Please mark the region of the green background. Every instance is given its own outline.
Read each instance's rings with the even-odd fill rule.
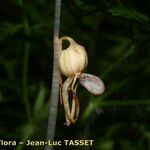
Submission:
[[[77,92],[81,105],[81,112],[78,120],[76,124],[69,127],[64,126],[65,119],[63,107],[59,105],[55,140],[72,139],[93,139],[95,144],[91,147],[56,147],[53,149],[102,150],[150,150],[150,84],[149,80],[150,76],[150,2],[147,0],[119,0],[62,0],[62,6],[60,32],[60,36],[69,36],[85,47],[89,58],[89,63],[86,72],[97,75],[104,81],[106,88],[105,93],[101,96],[93,96],[80,85]],[[45,140],[46,136],[48,113],[49,99],[51,91],[52,64],[53,56],[53,44],[54,4],[54,0],[6,0],[0,2],[0,96],[0,139],[7,140],[26,141],[27,139],[36,140]],[[11,147],[11,149],[45,149],[41,146],[37,147],[25,147],[21,146]],[[8,149],[8,147],[0,147],[0,149]]]

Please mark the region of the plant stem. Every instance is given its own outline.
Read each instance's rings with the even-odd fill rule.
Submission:
[[[28,80],[28,73],[27,75],[28,69],[28,61],[30,48],[30,44],[31,43],[27,42],[25,44],[24,56],[23,69],[23,98],[25,105],[26,112],[28,121],[29,122],[31,123],[32,119],[30,105],[28,97],[28,88],[27,84]],[[30,33],[30,29],[27,18],[26,17],[23,6],[24,4],[23,0],[18,0],[19,3],[21,8],[22,8],[23,12],[23,22],[24,28],[26,35],[28,35],[29,37]]]
[[[31,114],[29,102],[28,97],[28,90],[27,85],[28,77],[27,79],[28,65],[28,60],[29,54],[30,44],[28,41],[25,45],[24,59],[23,70],[23,95],[25,106],[26,111],[27,115],[28,121],[31,122]]]
[[[150,99],[143,99],[141,100],[115,100],[111,101],[113,100],[109,101],[101,101],[99,105],[97,106],[102,106],[100,107],[107,106],[134,106],[149,105],[150,103]]]
[[[98,101],[98,99],[96,99],[96,101],[91,103],[91,104],[84,112],[82,116],[82,119],[80,120],[84,121],[88,118],[93,111],[94,110],[97,108],[105,107],[109,107],[113,106],[111,107],[118,106],[137,106],[146,105],[150,105],[150,99],[134,100],[130,99],[132,100],[123,100],[125,101],[121,100],[115,100],[111,101],[113,100],[103,101],[104,100]]]
[[[108,68],[107,67],[106,71],[104,71],[103,75],[102,73],[103,79],[107,77],[105,76],[108,76],[113,69],[116,68],[117,64],[118,65],[127,58],[135,52],[135,45],[131,45],[128,51],[115,62]]]
[[[55,14],[54,31],[54,36],[53,41],[54,45],[53,62],[53,70],[52,83],[52,87],[50,101],[49,116],[48,120],[47,135],[47,140],[54,140],[55,129],[57,117],[57,113],[58,103],[59,96],[60,78],[60,73],[58,69],[58,57],[60,53],[61,49],[61,43],[59,41],[59,36],[60,20],[61,4],[61,0],[56,0],[55,3]],[[45,150],[52,150],[53,148],[53,146],[50,146],[46,145],[45,148]]]

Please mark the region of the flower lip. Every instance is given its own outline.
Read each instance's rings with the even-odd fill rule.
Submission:
[[[98,77],[94,75],[85,73],[83,73],[80,75],[79,82],[82,86],[83,86],[91,93],[95,95],[100,95],[104,92],[105,88],[103,81]]]

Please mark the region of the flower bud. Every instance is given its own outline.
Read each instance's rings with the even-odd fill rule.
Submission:
[[[59,39],[62,40],[63,43],[63,40],[68,40],[70,43],[69,47],[63,50],[62,51],[59,58],[59,68],[62,74],[64,74],[66,76],[74,76],[74,75],[82,73],[82,72],[86,67],[88,62],[88,58],[85,48],[77,43],[71,38],[66,36],[63,37]]]

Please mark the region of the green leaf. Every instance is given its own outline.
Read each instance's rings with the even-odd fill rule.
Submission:
[[[136,20],[137,21],[148,21],[149,19],[146,15],[142,13],[135,9],[129,9],[122,7],[114,7],[109,9],[108,8],[108,12],[109,12],[114,16],[120,16],[124,17],[128,19]]]
[[[110,140],[105,139],[105,140],[100,142],[99,148],[103,150],[113,150],[114,142]]]
[[[24,144],[18,144],[16,148],[16,150],[22,150],[24,146],[25,142],[29,139],[30,139],[30,138],[34,132],[34,126],[31,124],[27,124],[23,126],[20,128],[22,134],[20,135],[22,136],[20,141],[24,143]]]
[[[23,29],[23,25],[22,24],[18,24],[10,23],[6,22],[8,23],[1,24],[0,32],[1,34],[0,38],[0,42],[2,42],[13,36],[15,35],[13,34],[16,34],[22,27]]]
[[[41,84],[40,90],[39,88],[39,92],[36,99],[33,110],[34,115],[34,119],[36,120],[43,119],[43,118],[46,114],[48,111],[47,112],[48,108],[47,104],[44,103],[46,96],[46,89],[43,84],[42,86]]]

